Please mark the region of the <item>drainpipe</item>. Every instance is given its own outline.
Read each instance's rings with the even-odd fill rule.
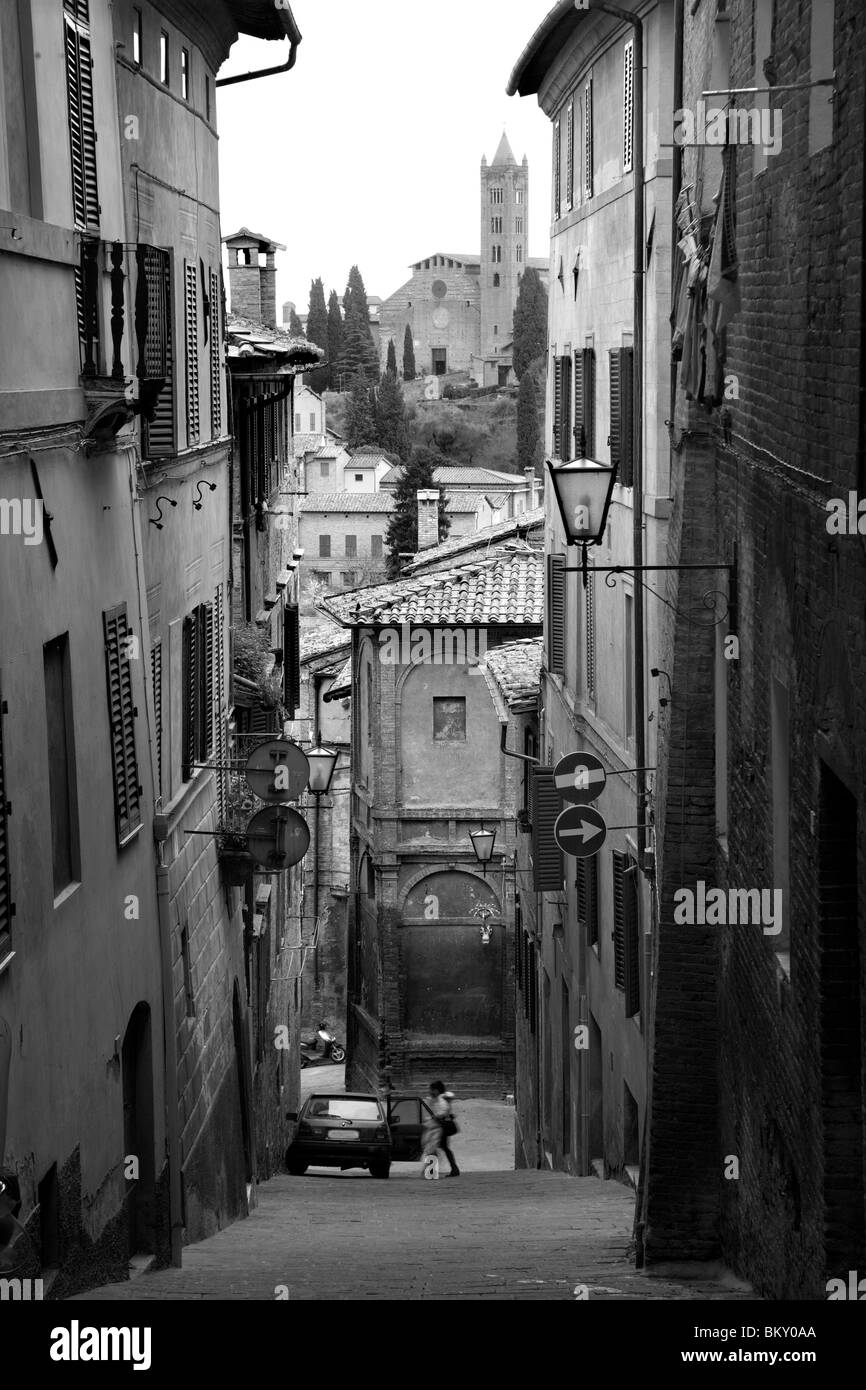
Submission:
[[[215,80],[215,87],[232,85],[288,71],[294,66],[297,54],[297,49],[302,37],[287,6],[277,6],[283,9],[285,18],[289,21],[290,28],[287,36],[290,42],[290,49],[287,61],[283,64]]]
[[[172,1266],[180,1268],[182,1264],[182,1236],[183,1228],[177,1072],[177,1043],[174,1013],[174,994],[171,957],[170,896],[169,868],[164,864],[162,843],[157,844],[156,882],[162,981],[164,1046],[165,1062],[165,1100],[169,1179],[170,1257]]]

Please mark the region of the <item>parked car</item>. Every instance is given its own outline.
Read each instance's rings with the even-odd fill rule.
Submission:
[[[425,1114],[433,1115],[426,1101],[419,1096],[406,1093],[392,1093],[385,1098],[360,1094],[310,1094],[299,1112],[288,1112],[287,1118],[298,1121],[297,1134],[286,1153],[286,1165],[291,1175],[300,1176],[311,1166],[333,1166],[344,1170],[356,1167],[367,1168],[374,1178],[388,1178],[392,1161],[405,1162],[420,1160],[422,1148],[422,1130]]]
[[[358,1167],[367,1169],[374,1178],[389,1177],[392,1155],[392,1144],[385,1106],[377,1096],[366,1094],[310,1094],[298,1113],[289,1112],[287,1118],[298,1120],[296,1135],[286,1154],[286,1165],[291,1175],[301,1176],[310,1165],[336,1167],[342,1170]]]

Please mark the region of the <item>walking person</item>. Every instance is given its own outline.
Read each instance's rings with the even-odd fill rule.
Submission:
[[[425,1125],[422,1134],[424,1142],[423,1151],[425,1158],[438,1152],[443,1153],[449,1164],[450,1176],[460,1176],[460,1171],[449,1145],[449,1139],[459,1131],[453,1112],[453,1092],[447,1091],[442,1081],[435,1081],[431,1083],[428,1101],[433,1114],[425,1118]]]

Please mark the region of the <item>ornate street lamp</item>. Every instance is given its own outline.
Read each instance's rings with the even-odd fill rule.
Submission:
[[[482,865],[485,878],[486,876],[486,868],[492,857],[496,835],[496,828],[489,830],[485,829],[483,822],[480,830],[470,831],[469,835],[477,861]]]
[[[308,789],[317,797],[324,795],[329,789],[338,757],[338,753],[323,746],[319,737],[316,746],[306,750],[306,756],[310,766]]]
[[[548,459],[548,468],[568,543],[582,545],[582,571],[584,588],[587,584],[587,546],[599,544],[603,538],[616,475],[616,465],[605,464],[585,457],[558,464]]]

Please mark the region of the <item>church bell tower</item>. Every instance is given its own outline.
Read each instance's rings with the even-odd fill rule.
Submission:
[[[513,315],[521,276],[527,265],[528,231],[528,163],[525,157],[519,166],[504,131],[490,166],[483,156],[481,163],[481,260],[480,273],[482,385],[504,384],[509,380],[512,358],[511,348]]]

